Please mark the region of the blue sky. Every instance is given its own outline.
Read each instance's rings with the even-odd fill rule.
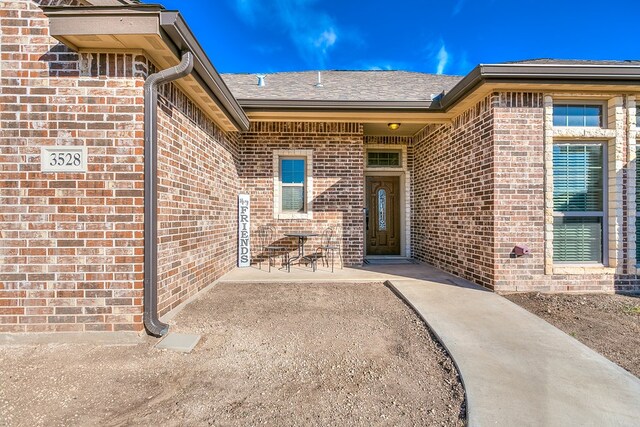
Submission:
[[[570,59],[640,59],[639,26],[640,0],[373,0],[193,0],[189,1],[159,0],[166,8],[179,10],[204,48],[213,63],[220,72],[270,73],[280,71],[321,70],[335,69],[348,70],[392,69],[451,74],[466,74],[477,64],[543,57]]]

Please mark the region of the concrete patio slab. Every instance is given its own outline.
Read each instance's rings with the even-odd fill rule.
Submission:
[[[201,336],[196,334],[170,333],[166,337],[161,340],[155,347],[159,349],[165,349],[184,353],[188,353],[192,351],[200,340]]]
[[[367,265],[363,267],[338,269],[334,273],[320,267],[316,273],[297,266],[290,272],[253,268],[236,269],[221,278],[220,282],[296,282],[375,282],[384,281],[417,311],[448,350],[458,367],[466,389],[469,426],[565,426],[569,425],[592,426],[637,426],[640,419],[640,380],[615,364],[548,323],[502,297],[476,285],[424,264],[411,265]]]
[[[346,267],[341,269],[337,266],[332,274],[330,267],[323,267],[320,262],[315,273],[308,267],[294,265],[289,272],[272,267],[271,273],[267,271],[267,266],[263,265],[261,270],[257,265],[245,268],[236,268],[220,278],[217,282],[238,283],[244,282],[257,283],[279,282],[284,283],[299,283],[348,282],[352,283],[365,282],[380,282],[396,278],[432,279],[436,278],[458,280],[458,279],[435,268],[424,264],[373,265],[366,265],[362,267]]]

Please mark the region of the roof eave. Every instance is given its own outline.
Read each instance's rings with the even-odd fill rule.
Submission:
[[[247,111],[265,110],[276,111],[343,111],[356,111],[360,112],[369,111],[375,112],[386,111],[392,111],[396,112],[401,111],[411,112],[431,109],[434,104],[432,101],[362,101],[340,100],[306,100],[284,99],[239,99],[238,101],[243,108]]]
[[[238,128],[246,131],[249,127],[249,120],[240,105],[234,97],[220,75],[215,68],[180,14],[176,11],[162,11],[160,14],[160,26],[169,37],[174,45],[182,51],[187,50],[191,51],[194,55],[194,70],[206,89],[211,92],[212,98],[219,106],[230,113],[230,117]]]
[[[238,130],[247,130],[249,126],[249,120],[242,108],[235,99],[215,68],[204,52],[186,23],[177,11],[168,11],[159,5],[136,5],[80,7],[59,6],[47,7],[42,7],[45,14],[51,21],[51,35],[74,50],[80,48],[67,40],[71,36],[76,36],[67,25],[56,25],[56,19],[75,19],[82,34],[93,31],[97,34],[110,34],[117,28],[125,34],[143,37],[147,34],[160,37],[176,60],[180,61],[181,53],[187,50],[192,52],[194,56],[194,69],[192,76],[202,88],[207,95],[234,126]],[[106,19],[110,18],[114,19],[113,25],[109,25],[106,20],[99,28],[87,28],[87,22],[83,24],[82,20],[92,16],[99,18],[101,23]],[[137,16],[152,18],[154,23],[147,19],[144,26],[137,25],[140,21],[131,18]],[[121,49],[121,46],[113,46]]]
[[[640,66],[634,65],[555,64],[480,64],[475,68],[447,93],[441,98],[441,105],[447,111],[458,102],[481,85],[487,83],[570,84],[592,84],[627,85],[640,83]]]

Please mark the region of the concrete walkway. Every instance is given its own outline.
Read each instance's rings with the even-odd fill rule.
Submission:
[[[472,426],[640,426],[640,380],[555,327],[504,298],[458,279],[441,276],[431,280],[393,279],[388,282],[420,315],[429,325],[454,358],[462,377],[467,395],[468,422]]]
[[[313,273],[302,271],[268,273],[254,269],[235,270],[220,280],[229,282],[310,281],[318,282],[341,281],[363,282],[384,280],[419,313],[449,351],[460,371],[467,395],[468,426],[640,426],[640,380],[563,332],[507,300],[489,291],[426,265],[379,265],[353,269],[338,270],[335,274],[323,271]]]

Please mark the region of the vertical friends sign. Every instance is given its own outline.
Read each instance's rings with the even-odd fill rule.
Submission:
[[[238,231],[238,267],[250,267],[250,199],[248,194],[240,194],[238,197],[238,222],[239,226]]]

